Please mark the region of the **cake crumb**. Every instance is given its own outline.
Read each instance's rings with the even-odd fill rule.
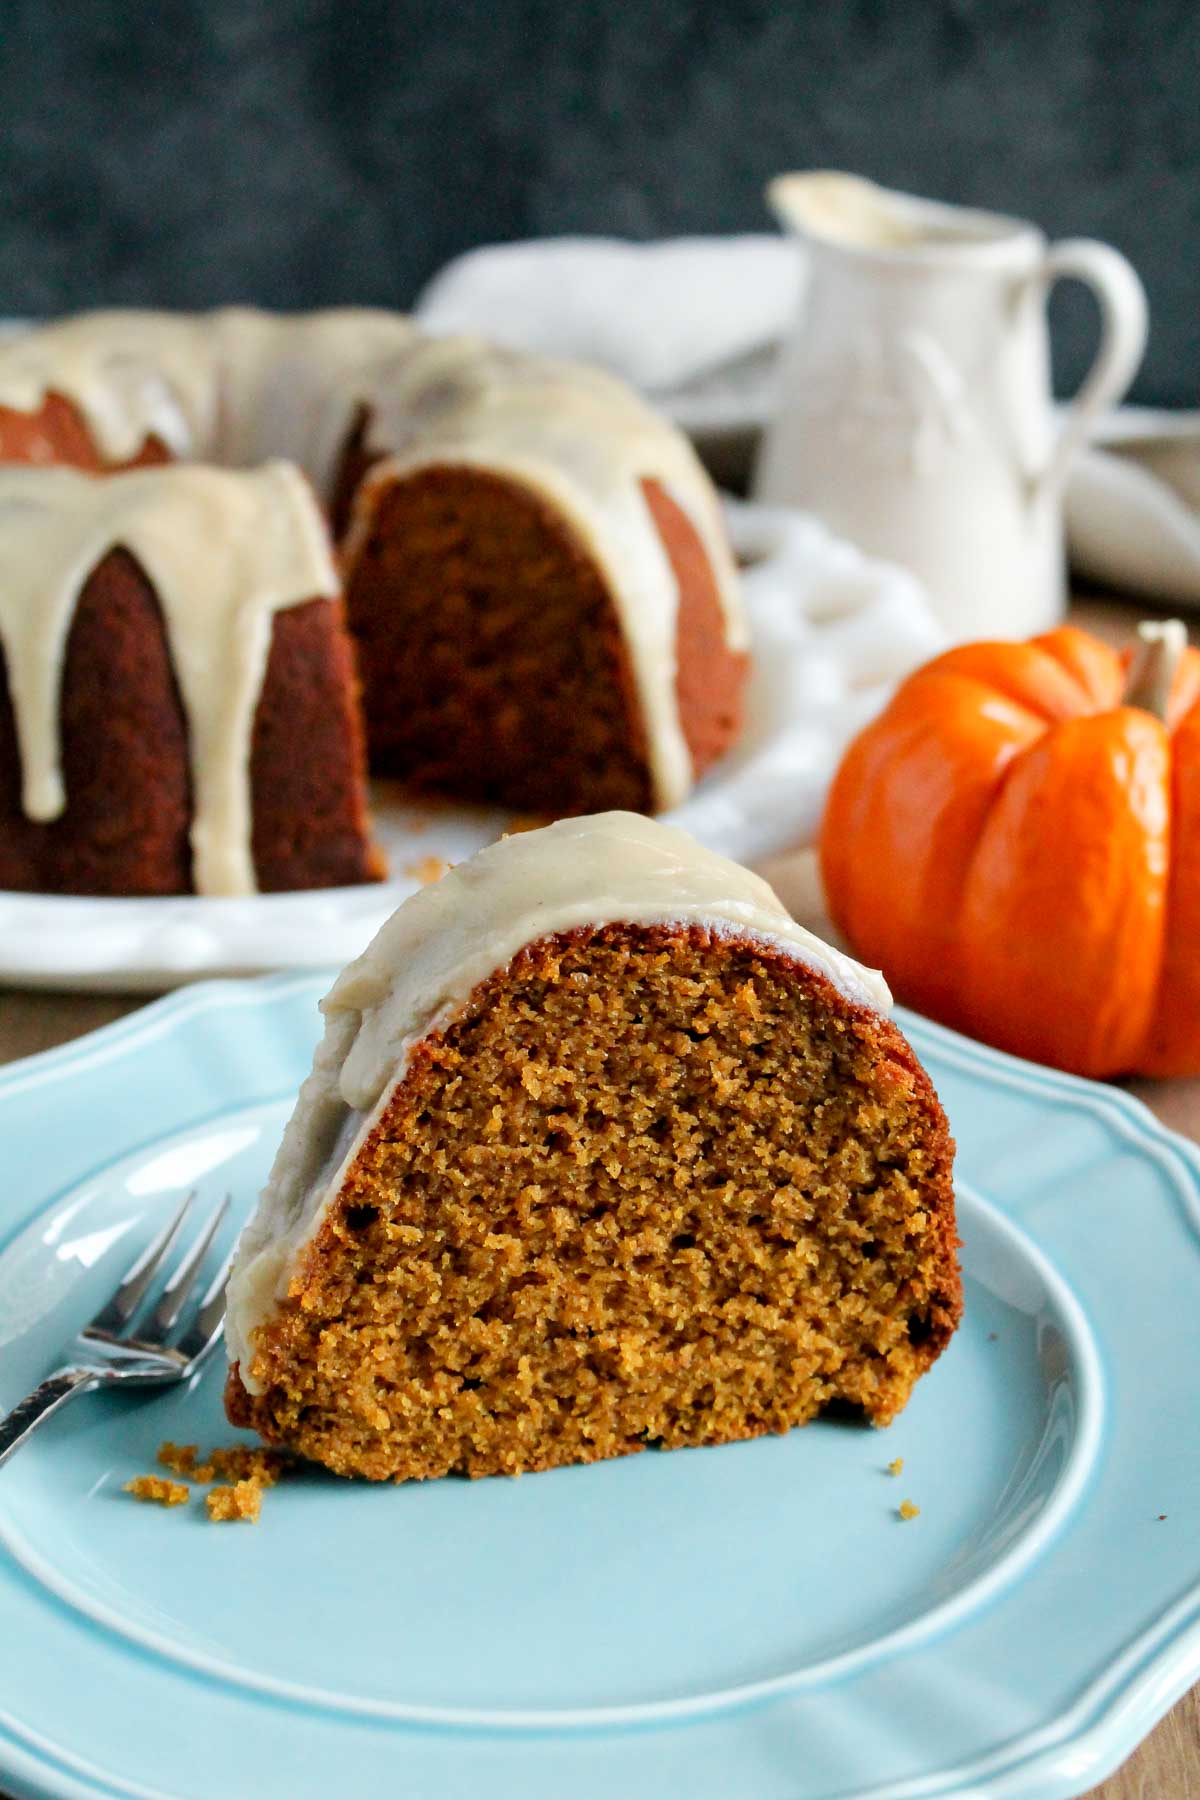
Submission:
[[[156,1454],[156,1460],[163,1467],[180,1477],[192,1478],[196,1469],[198,1453],[198,1446],[194,1444],[177,1444],[168,1440],[161,1443]]]
[[[263,1489],[275,1485],[292,1460],[285,1452],[247,1445],[237,1445],[222,1449],[214,1449],[209,1456],[209,1465],[216,1476],[240,1482],[250,1482]]]
[[[155,1503],[170,1507],[186,1504],[190,1497],[191,1490],[186,1484],[155,1475],[143,1475],[124,1483],[124,1490],[140,1502]]]
[[[159,1448],[156,1460],[171,1472],[202,1484],[207,1484],[219,1479],[232,1480],[249,1480],[264,1488],[275,1485],[291,1458],[284,1452],[246,1444],[214,1449],[201,1459],[197,1445],[178,1445],[166,1440]]]
[[[407,876],[423,885],[430,885],[437,882],[448,872],[452,865],[445,859],[433,855],[429,855],[412,864],[405,865],[404,872]]]
[[[909,1499],[904,1499],[899,1508],[899,1516],[902,1520],[909,1521],[919,1516],[920,1508]]]
[[[262,1488],[257,1482],[249,1479],[241,1479],[231,1486],[225,1485],[213,1487],[206,1496],[205,1502],[209,1519],[215,1522],[238,1521],[256,1522],[260,1516],[262,1496]]]
[[[904,1458],[898,1457],[889,1462],[887,1469],[888,1474],[893,1477],[897,1477],[903,1472],[904,1464]]]

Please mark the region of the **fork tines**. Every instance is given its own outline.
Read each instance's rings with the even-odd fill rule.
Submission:
[[[201,1274],[205,1259],[228,1211],[231,1198],[227,1195],[213,1208],[184,1253],[167,1275],[153,1313],[135,1333],[132,1328],[181,1241],[198,1196],[195,1190],[187,1196],[127,1272],[111,1299],[82,1331],[84,1340],[136,1343],[155,1350],[165,1349]],[[202,1353],[221,1324],[224,1308],[224,1286],[232,1256],[231,1252],[206,1290],[193,1317],[189,1316],[179,1350],[189,1358]]]

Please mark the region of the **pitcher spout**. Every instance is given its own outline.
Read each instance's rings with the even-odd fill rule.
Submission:
[[[959,261],[986,251],[988,258],[1037,256],[1043,243],[1039,232],[1017,219],[922,198],[886,188],[864,177],[833,170],[785,172],[767,184],[767,202],[785,229],[815,246],[828,245],[859,254],[939,261],[949,257]]]

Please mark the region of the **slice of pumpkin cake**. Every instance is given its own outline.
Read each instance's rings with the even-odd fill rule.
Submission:
[[[961,1312],[949,1135],[933,1086],[888,1012],[885,983],[798,927],[763,881],[660,822],[614,812],[558,823],[493,845],[406,901],[323,1001],[327,1026],[257,1211],[243,1235],[229,1289],[229,1418],[340,1472],[376,1479],[514,1473],[615,1456],[646,1447],[713,1444],[790,1429],[838,1401],[886,1424],[948,1341]]]

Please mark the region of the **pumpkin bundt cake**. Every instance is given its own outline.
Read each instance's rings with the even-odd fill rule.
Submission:
[[[297,493],[301,471],[332,513],[361,677],[368,751],[375,771],[456,796],[557,815],[613,806],[669,809],[737,733],[747,642],[715,493],[686,440],[618,381],[599,372],[496,349],[474,339],[428,339],[397,314],[349,309],[291,318],[232,308],[209,315],[98,313],[27,333],[0,346],[1,549],[20,562],[20,580],[0,614],[0,883],[102,893],[212,892],[361,880],[377,873],[358,786],[359,730],[328,551],[317,548],[312,505]],[[237,472],[281,457],[298,466],[279,519],[255,539]],[[201,662],[209,689],[239,695],[233,742],[202,743],[195,691]],[[292,579],[302,558],[320,562],[321,625],[309,619],[303,656],[287,649],[303,632]],[[251,794],[218,854],[205,851],[204,794]],[[265,733],[299,768],[276,763],[273,810],[249,758]],[[104,779],[71,752],[71,738],[91,746]],[[244,601],[229,584],[240,557],[249,563]],[[222,595],[193,605],[219,563]],[[201,465],[188,503],[178,464]],[[140,523],[137,547],[124,536],[132,505]],[[191,846],[179,850],[179,815],[191,820]],[[194,528],[170,538],[189,506]],[[207,644],[198,620],[220,615]],[[325,729],[313,718],[332,693]],[[162,847],[142,853],[147,828]]]
[[[787,1430],[842,1402],[881,1425],[892,1418],[953,1333],[961,1310],[949,1134],[931,1082],[887,1012],[885,984],[796,925],[763,881],[644,816],[615,812],[562,822],[493,845],[405,902],[325,999],[326,1030],[256,1213],[243,1234],[228,1291],[229,1418],[344,1474],[383,1480],[538,1470],[658,1447],[713,1444]]]

